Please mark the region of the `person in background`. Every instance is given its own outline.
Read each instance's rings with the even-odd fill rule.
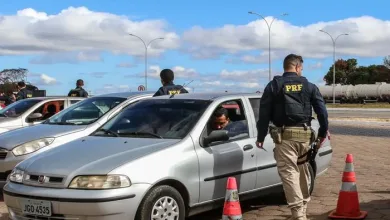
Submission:
[[[18,101],[23,99],[32,98],[33,94],[32,91],[28,90],[26,87],[26,86],[25,82],[21,81],[17,83],[18,92],[16,96],[16,101]]]
[[[71,92],[68,93],[68,97],[88,97],[88,92],[83,88],[84,84],[84,83],[82,79],[78,79],[76,83],[76,88],[69,91]]]
[[[174,73],[172,70],[168,69],[163,69],[160,73],[161,82],[163,86],[159,88],[157,92],[152,96],[156,97],[154,96],[168,95],[172,95],[184,93],[188,93],[188,92],[184,87],[180,85],[176,85],[173,83],[174,77]]]

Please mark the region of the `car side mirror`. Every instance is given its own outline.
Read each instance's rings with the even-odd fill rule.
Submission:
[[[30,115],[26,118],[31,122],[32,122],[39,119],[43,117],[44,116],[40,113],[34,113]]]
[[[229,140],[228,131],[226,130],[213,130],[208,136],[203,138],[203,144],[207,146],[208,144],[219,141],[227,141]]]

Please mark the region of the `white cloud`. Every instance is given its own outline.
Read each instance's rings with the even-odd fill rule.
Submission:
[[[196,91],[225,91],[248,92],[254,91],[261,90],[268,81],[268,70],[261,69],[249,70],[234,70],[230,71],[225,69],[220,72],[212,74],[201,74],[196,78],[194,78],[194,83],[188,86],[192,88]]]
[[[137,66],[136,64],[128,62],[124,62],[117,64],[116,67],[121,68],[131,68]]]
[[[275,19],[271,31],[271,50],[283,54],[283,57],[289,53],[296,53],[300,54],[305,58],[324,58],[332,55],[333,50],[331,38],[327,35],[319,31],[321,29],[325,30],[335,37],[343,33],[348,33],[350,36],[342,36],[337,39],[337,54],[374,57],[388,55],[390,48],[388,41],[390,38],[390,21],[386,21],[367,16],[355,17],[342,20],[326,22],[319,22],[305,26],[297,26],[282,20]],[[262,54],[256,57],[250,56],[245,56],[240,59],[250,63],[257,63],[262,62],[268,56],[266,52],[259,52],[268,50],[268,28],[264,20],[260,19],[244,25],[225,25],[221,27],[211,29],[207,29],[197,26],[187,31],[183,35],[183,39],[188,47],[184,50],[191,53],[194,58],[215,58],[228,53],[237,54],[246,51],[257,51]],[[266,17],[270,21],[273,17]]]
[[[32,84],[38,86],[49,86],[56,85],[60,84],[55,78],[50,76],[46,74],[28,73],[27,76],[28,81],[31,81]],[[32,77],[32,81],[31,79]]]
[[[231,71],[224,69],[219,72],[215,73],[199,73],[196,69],[179,66],[176,66],[171,68],[175,74],[175,81],[177,79],[184,80],[187,86],[184,86],[192,91],[226,91],[224,90],[233,91],[256,91],[262,88],[268,81],[268,69],[240,70],[231,70]],[[149,67],[148,73],[148,77],[159,81],[160,77],[159,74],[162,69],[161,66],[153,65]],[[128,75],[125,77],[138,77],[143,78],[145,73],[140,73],[133,75]],[[273,72],[274,75],[279,73]]]
[[[86,52],[63,52],[49,53],[45,53],[44,55],[36,57],[30,60],[31,65],[32,64],[53,64],[60,63],[77,64],[83,62],[102,62],[103,60],[102,56],[98,53],[95,51],[88,51]]]
[[[57,80],[56,79],[45,74],[41,74],[40,77],[41,82],[46,85],[53,85],[57,84]]]
[[[172,67],[164,67],[164,68],[168,68],[172,70],[174,72],[174,76],[175,80],[178,79],[184,79],[195,78],[199,77],[199,75],[196,70],[191,68],[189,69],[185,68],[181,66],[176,66]],[[155,79],[160,79],[160,73],[163,68],[159,67],[161,66],[155,65],[150,65],[148,71],[148,77]],[[144,72],[133,75],[126,75],[126,77],[138,77],[142,78],[145,77],[145,73]]]
[[[268,73],[269,75],[268,69],[264,69],[246,70],[237,70],[229,71],[224,69],[220,72],[219,77],[222,79],[237,81],[251,81],[255,80],[255,81],[260,79],[264,80],[266,77],[268,80]]]
[[[97,12],[91,11],[85,7],[70,7],[57,14],[51,15],[29,8],[18,11],[16,15],[7,15],[2,17],[0,28],[0,54],[32,54],[48,52],[85,51],[108,51],[118,54],[122,53],[131,55],[140,56],[144,56],[144,47],[141,41],[134,37],[127,35],[131,33],[139,36],[148,42],[156,37],[164,37],[164,40],[155,41],[149,46],[148,56],[157,56],[167,49],[177,48],[179,38],[177,34],[171,31],[167,30],[167,23],[162,20],[131,21],[127,17],[103,12]],[[83,55],[79,58],[83,59]]]
[[[313,64],[308,64],[308,70],[313,70],[320,69],[324,66],[323,65],[321,62],[317,62]]]
[[[128,92],[132,91],[131,87],[128,85],[118,85],[110,84],[106,84],[101,87],[102,88],[95,89],[93,95],[97,95],[109,93],[124,92]]]

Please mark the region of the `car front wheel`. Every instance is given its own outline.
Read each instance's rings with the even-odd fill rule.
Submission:
[[[185,220],[185,208],[184,201],[182,197],[178,191],[174,188],[166,185],[162,185],[153,188],[147,193],[140,206],[136,218],[138,220]]]

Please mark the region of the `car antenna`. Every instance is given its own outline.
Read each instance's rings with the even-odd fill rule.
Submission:
[[[195,80],[192,80],[186,84],[185,82],[182,86],[183,87],[185,86],[188,85],[194,81]],[[175,92],[174,94],[173,94],[168,98],[173,98],[175,96]]]

